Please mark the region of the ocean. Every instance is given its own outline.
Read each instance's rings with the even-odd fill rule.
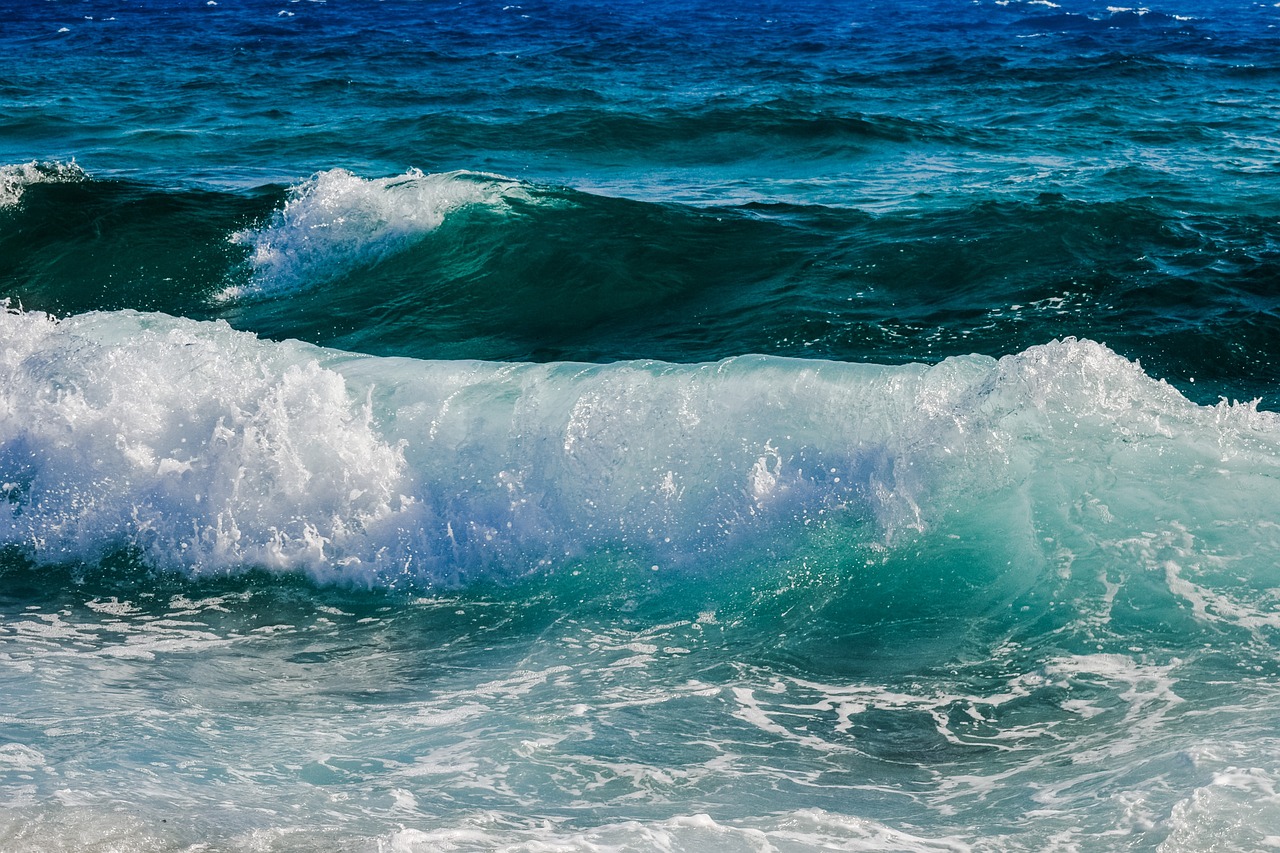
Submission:
[[[0,849],[6,853],[570,851],[1241,851],[1280,847],[1280,2],[1158,0],[1133,8],[1085,0],[492,0],[13,0],[0,6]]]

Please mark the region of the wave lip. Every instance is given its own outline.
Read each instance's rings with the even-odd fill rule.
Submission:
[[[31,185],[41,183],[74,183],[90,179],[88,174],[73,161],[66,163],[55,161],[33,161],[25,163],[0,166],[0,209],[15,207],[20,203],[27,188]]]
[[[287,201],[265,224],[233,233],[231,243],[249,247],[250,284],[226,286],[217,297],[222,300],[292,291],[375,263],[408,248],[439,227],[448,213],[468,205],[479,204],[500,207],[506,197],[525,195],[520,182],[497,175],[467,171],[426,174],[416,168],[392,177],[364,179],[347,170],[339,168],[321,172],[291,189]]]

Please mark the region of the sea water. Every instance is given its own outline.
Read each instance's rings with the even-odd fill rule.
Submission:
[[[0,8],[0,850],[11,851],[1206,851],[1280,848],[1280,265],[1280,7],[1234,0],[1125,7],[1084,0],[788,3],[357,0],[52,0]]]

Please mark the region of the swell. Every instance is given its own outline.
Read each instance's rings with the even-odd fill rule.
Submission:
[[[446,121],[449,135],[461,136],[480,146],[501,147],[502,140],[515,134],[542,151],[558,151],[593,159],[603,157],[614,163],[620,155],[635,161],[701,165],[743,161],[760,162],[777,160],[779,147],[786,150],[789,157],[807,160],[837,159],[869,153],[887,146],[918,144],[990,144],[984,132],[936,121],[891,115],[864,114],[834,107],[812,106],[781,99],[755,103],[692,105],[676,108],[656,105],[642,114],[608,105],[591,108],[563,108],[515,121]],[[441,131],[439,116],[393,123],[394,132],[420,135]]]

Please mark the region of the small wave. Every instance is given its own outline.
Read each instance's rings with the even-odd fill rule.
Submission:
[[[88,174],[73,161],[66,163],[51,161],[32,161],[25,163],[0,166],[0,209],[13,207],[19,204],[27,188],[33,184],[46,183],[74,183],[90,179]]]
[[[500,206],[506,197],[524,194],[518,181],[495,175],[465,171],[429,174],[413,169],[401,175],[367,180],[341,168],[322,172],[290,190],[288,199],[263,226],[237,231],[230,239],[235,244],[249,247],[250,285],[228,285],[217,297],[222,301],[248,296],[296,290],[341,275],[361,266],[372,265],[409,247],[437,228],[449,212],[464,206],[478,204]]]

